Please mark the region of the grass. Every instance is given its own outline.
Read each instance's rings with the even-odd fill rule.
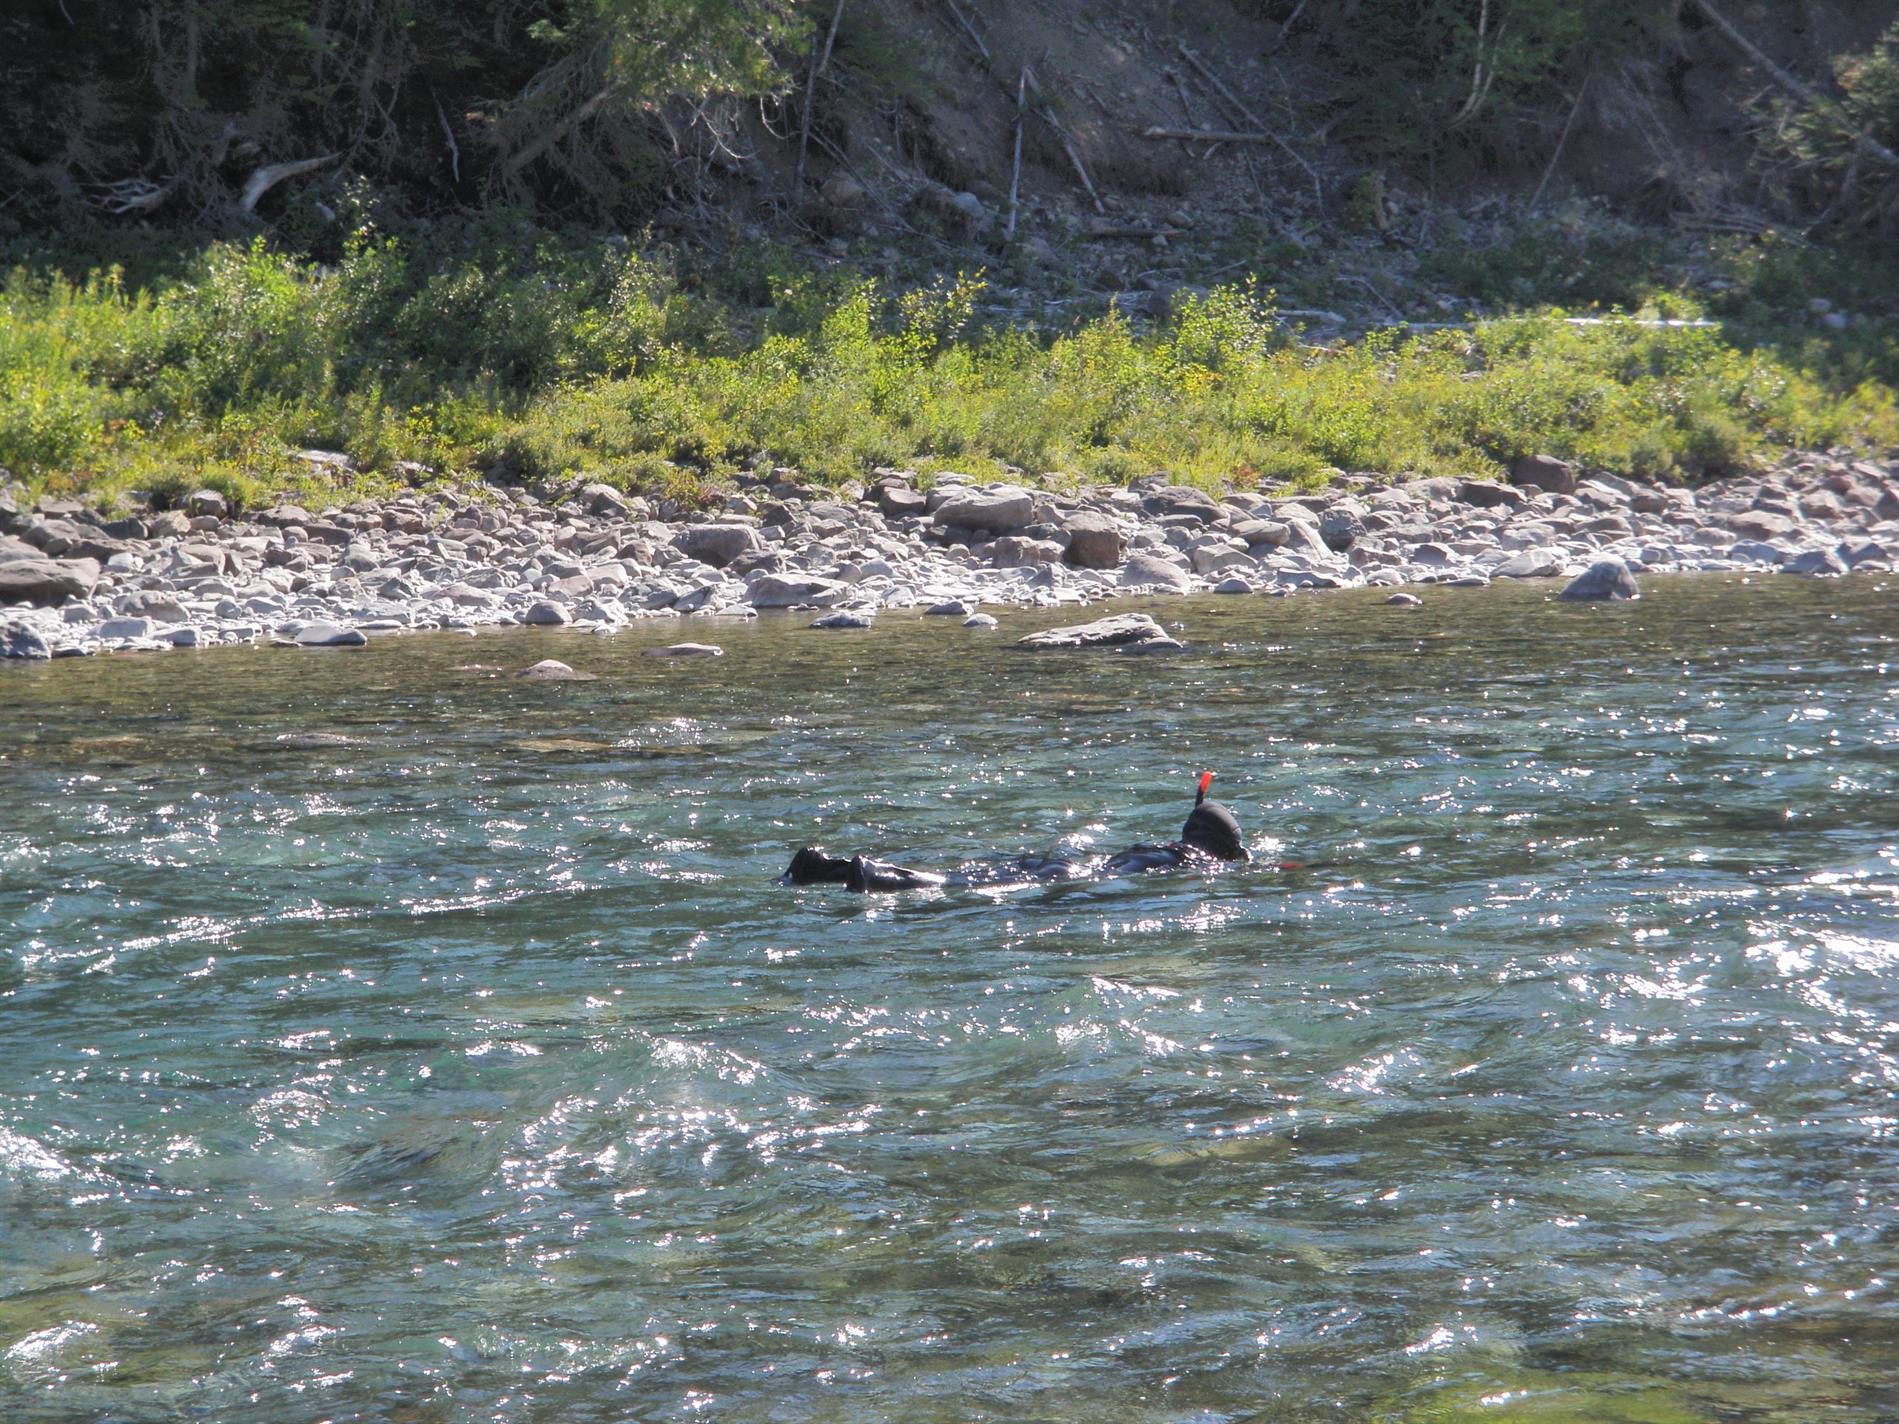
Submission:
[[[1550,452],[1605,470],[1684,480],[1730,472],[1794,448],[1899,444],[1899,417],[1880,350],[1842,364],[1824,344],[1733,338],[1725,331],[1565,325],[1548,312],[1411,337],[1388,331],[1336,349],[1314,349],[1275,317],[1272,294],[1245,283],[1181,301],[1167,323],[1140,330],[1115,312],[1054,330],[983,326],[978,276],[895,294],[848,270],[814,272],[765,249],[726,266],[718,279],[625,241],[554,235],[497,215],[477,225],[398,239],[363,233],[330,265],[250,246],[215,245],[136,287],[111,267],[76,276],[21,266],[0,285],[0,462],[34,487],[108,503],[135,489],[162,503],[207,484],[251,505],[287,490],[309,499],[501,473],[543,479],[588,478],[700,500],[737,466],[763,458],[833,483],[888,465],[1111,483],[1158,471],[1205,485],[1312,483],[1333,467],[1387,474],[1491,474],[1519,453]],[[293,453],[308,446],[346,452],[360,471],[333,489]],[[1764,262],[1750,291],[1793,278]]]

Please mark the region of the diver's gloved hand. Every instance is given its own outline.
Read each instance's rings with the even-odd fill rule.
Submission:
[[[850,876],[844,882],[851,891],[889,891],[942,886],[946,878],[941,875],[868,859],[860,855],[850,862]]]

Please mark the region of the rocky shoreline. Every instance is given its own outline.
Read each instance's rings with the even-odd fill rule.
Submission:
[[[1899,461],[1807,454],[1771,471],[1684,489],[1579,473],[1547,456],[1517,461],[1509,483],[1438,478],[1399,483],[1341,475],[1324,494],[1279,498],[1236,492],[1222,498],[1154,476],[1125,488],[1035,489],[881,471],[869,485],[817,490],[786,469],[745,475],[718,512],[690,512],[594,484],[547,497],[519,488],[420,493],[312,511],[287,504],[235,518],[215,491],[197,492],[178,510],[110,517],[69,499],[27,501],[20,487],[0,491],[0,656],[37,658],[267,641],[345,647],[384,633],[521,624],[610,631],[650,617],[749,617],[764,609],[812,610],[817,627],[866,628],[881,608],[919,607],[994,627],[979,605],[1085,605],[1119,596],[1198,593],[1280,595],[1311,589],[1487,583],[1498,578],[1579,578],[1572,597],[1627,597],[1635,574],[1769,569],[1820,577],[1892,570],[1899,557]]]

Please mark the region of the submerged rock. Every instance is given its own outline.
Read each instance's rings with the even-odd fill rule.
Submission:
[[[305,647],[345,647],[367,645],[368,637],[357,629],[326,621],[315,621],[292,626],[290,634],[298,645]]]
[[[871,628],[874,622],[874,611],[859,609],[845,609],[814,620],[808,626],[814,629],[839,630],[859,630]]]
[[[724,655],[724,649],[717,645],[689,642],[683,642],[676,644],[644,650],[643,656],[656,657],[720,657]]]
[[[1607,558],[1598,561],[1568,583],[1558,595],[1559,599],[1574,601],[1630,600],[1640,597],[1633,575],[1621,559]]]
[[[516,674],[520,679],[540,681],[596,681],[595,675],[574,670],[571,666],[554,659],[545,659]]]
[[[984,630],[995,629],[998,625],[998,621],[994,616],[983,613],[974,613],[965,619],[961,626],[967,629]]]
[[[1047,630],[1027,635],[1016,642],[1016,647],[1028,650],[1084,649],[1106,647],[1124,647],[1156,639],[1173,642],[1153,616],[1143,613],[1131,613],[1108,617],[1085,624]]]
[[[1388,606],[1418,607],[1422,605],[1422,599],[1416,595],[1400,592],[1391,595],[1384,601]]]

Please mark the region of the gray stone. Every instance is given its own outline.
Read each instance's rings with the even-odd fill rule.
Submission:
[[[207,488],[195,491],[187,496],[183,504],[184,511],[188,517],[208,517],[221,520],[229,514],[228,502],[220,492]]]
[[[1507,508],[1513,510],[1522,507],[1526,497],[1519,491],[1509,486],[1489,481],[1465,479],[1459,482],[1456,488],[1455,498],[1462,503],[1478,508]]]
[[[689,658],[712,657],[720,657],[724,655],[724,649],[716,645],[690,642],[686,642],[643,650],[643,655],[651,657],[685,657]]]
[[[873,610],[855,609],[844,609],[814,620],[808,626],[815,629],[838,630],[855,630],[868,629],[873,626],[875,614]]]
[[[849,592],[849,585],[823,577],[789,574],[767,574],[759,577],[751,584],[745,596],[745,601],[758,608],[785,608],[805,606],[827,606]]]
[[[577,501],[589,514],[619,517],[626,517],[628,510],[628,499],[618,490],[604,483],[592,482],[582,486],[575,497]]]
[[[114,640],[143,640],[151,638],[156,630],[152,619],[145,617],[118,617],[103,621],[97,628],[97,635],[102,638]]]
[[[1384,601],[1389,606],[1418,607],[1422,605],[1422,599],[1416,595],[1400,592],[1391,595]]]
[[[296,625],[292,628],[292,636],[297,644],[306,647],[337,647],[364,646],[368,641],[367,636],[357,629],[326,621],[313,621]]]
[[[1782,565],[1783,572],[1818,577],[1841,577],[1851,572],[1849,566],[1833,549],[1815,549],[1797,554]]]
[[[1251,546],[1281,547],[1287,542],[1290,531],[1288,525],[1279,521],[1255,518],[1240,521],[1233,525],[1233,534]]]
[[[952,599],[935,603],[925,609],[926,616],[947,616],[964,617],[970,614],[972,610],[971,605],[961,600]]]
[[[520,679],[540,681],[596,681],[595,675],[576,671],[570,666],[555,659],[545,659],[516,674]]]
[[[1252,586],[1244,577],[1234,576],[1223,580],[1212,588],[1211,592],[1216,594],[1231,595],[1246,594],[1252,592]]]
[[[995,629],[998,625],[998,621],[994,616],[983,613],[973,613],[964,620],[961,626],[967,629],[986,630]]]
[[[1065,547],[1059,542],[1016,535],[1009,535],[996,538],[989,549],[994,566],[1001,569],[1027,567],[1061,561]]]
[[[938,528],[956,526],[998,534],[1015,533],[1034,521],[1034,499],[1029,491],[1008,485],[957,488],[937,507],[933,519]]]
[[[1150,615],[1142,612],[1117,615],[1087,623],[1030,634],[1018,640],[1015,646],[1027,650],[1081,649],[1122,646],[1168,636],[1158,622]]]
[[[1205,491],[1192,486],[1162,485],[1143,493],[1141,501],[1142,510],[1151,515],[1162,517],[1178,515],[1190,515],[1202,522],[1211,522],[1221,517],[1225,512],[1222,506]]]
[[[530,605],[521,616],[521,623],[533,626],[563,626],[571,621],[566,609],[558,603],[548,600],[541,600]]]
[[[1106,514],[1083,510],[1070,515],[1061,523],[1069,539],[1065,554],[1066,562],[1079,567],[1105,570],[1117,568],[1125,557],[1126,541],[1119,525]]]
[[[1573,468],[1565,461],[1549,455],[1522,455],[1511,462],[1508,475],[1514,485],[1531,487],[1551,493],[1573,493],[1577,483]]]
[[[1151,586],[1170,592],[1184,594],[1191,590],[1192,582],[1187,570],[1151,551],[1139,550],[1129,556],[1119,578],[1119,585],[1124,588]]]
[[[1634,578],[1623,560],[1611,558],[1597,561],[1566,585],[1557,596],[1561,599],[1574,601],[1625,600],[1639,598],[1639,592]]]
[[[1492,570],[1493,577],[1520,579],[1529,578],[1556,577],[1562,573],[1562,559],[1555,551],[1545,548],[1534,548],[1521,551]]]
[[[928,496],[906,484],[890,482],[878,485],[875,495],[879,509],[886,515],[896,517],[920,515],[927,510]]]
[[[1149,655],[1178,653],[1184,651],[1184,645],[1164,633],[1160,636],[1127,643],[1119,646],[1116,651],[1123,655]]]
[[[744,555],[760,551],[764,546],[757,529],[750,524],[735,522],[717,522],[686,526],[674,539],[675,546],[690,557],[712,566],[722,568]]]
[[[18,623],[10,623],[0,627],[0,658],[40,660],[50,659],[53,654],[51,646],[41,634],[26,625]]]
[[[1354,501],[1344,500],[1321,513],[1318,526],[1321,540],[1333,552],[1343,552],[1350,549],[1365,532],[1364,509]]]
[[[0,604],[26,603],[44,606],[56,606],[71,598],[88,596],[100,579],[100,563],[92,558],[56,559],[39,556],[9,558],[0,562]]]
[[[1784,515],[1764,510],[1748,510],[1732,517],[1726,522],[1733,531],[1744,538],[1765,542],[1789,537],[1797,533],[1800,528],[1798,521]]]

